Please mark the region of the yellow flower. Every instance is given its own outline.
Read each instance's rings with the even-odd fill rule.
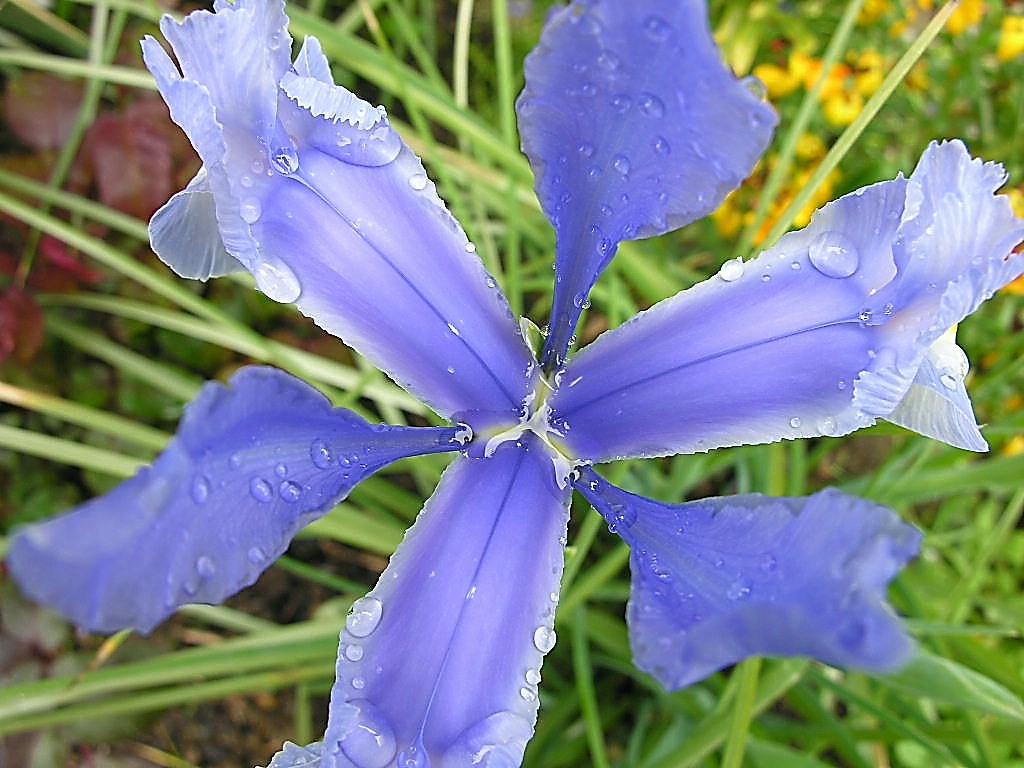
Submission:
[[[806,132],[797,140],[796,153],[797,158],[805,162],[819,159],[825,155],[827,149],[823,141],[817,134]]]
[[[824,115],[828,121],[837,126],[846,126],[853,122],[864,106],[864,98],[858,91],[841,91],[825,100],[823,108]]]
[[[759,64],[753,68],[753,74],[765,84],[770,99],[776,99],[786,96],[798,87],[800,83],[800,79],[794,75],[789,68],[783,68],[774,64]]]
[[[947,29],[954,35],[959,35],[967,30],[977,26],[983,18],[985,10],[985,3],[981,0],[961,0],[960,4],[950,17],[947,23]]]
[[[1007,15],[1002,20],[999,39],[997,47],[997,59],[1004,62],[1014,58],[1024,52],[1024,16],[1014,15]]]
[[[1001,453],[1006,456],[1015,456],[1024,453],[1024,435],[1018,435],[1013,436],[1001,449]]]
[[[856,55],[853,62],[856,71],[854,78],[856,90],[865,97],[870,97],[879,87],[883,81],[886,73],[887,67],[885,60],[877,50],[869,49]]]
[[[858,22],[866,25],[872,23],[885,14],[890,9],[890,3],[886,0],[865,0],[861,10],[858,16]]]

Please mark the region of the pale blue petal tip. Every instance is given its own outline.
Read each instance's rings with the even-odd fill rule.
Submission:
[[[286,742],[283,747],[273,758],[270,764],[265,768],[334,768],[322,761],[322,744],[318,742],[304,747],[290,742]]]
[[[204,166],[184,189],[173,196],[152,217],[149,224],[149,232],[151,247],[158,257],[181,277],[204,281],[243,269],[242,265],[227,252],[221,239],[219,223],[217,219],[214,195],[210,187]]]

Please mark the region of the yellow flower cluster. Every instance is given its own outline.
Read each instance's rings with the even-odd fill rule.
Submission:
[[[798,141],[795,159],[803,165],[791,175],[780,190],[753,237],[754,244],[759,246],[800,189],[807,184],[817,163],[828,149],[817,135],[806,133]],[[718,230],[724,237],[734,238],[742,227],[749,226],[754,220],[754,207],[749,200],[749,190],[745,187],[731,193],[712,216]],[[820,185],[812,197],[801,209],[794,220],[794,227],[806,226],[815,210],[833,198],[835,186],[841,175],[838,170],[833,170]],[[768,170],[778,161],[775,155],[765,158],[767,167],[763,164],[749,185],[752,189],[761,186]]]
[[[984,18],[987,3],[983,0],[962,0],[953,12],[946,23],[946,30],[956,37],[978,26]],[[893,24],[890,31],[895,35],[903,34],[906,30],[915,28],[923,24],[934,11],[936,3],[932,0],[914,0],[906,3],[904,17]]]
[[[759,64],[754,69],[754,73],[766,86],[769,97],[774,100],[785,96],[799,88],[812,89],[819,79],[823,79],[820,95],[824,115],[829,122],[840,127],[848,125],[854,120],[864,106],[865,100],[877,90],[884,78],[889,63],[875,49],[850,54],[847,62],[837,62],[824,73],[822,60],[800,51],[793,51],[784,67],[776,64]]]
[[[1024,53],[1024,16],[1016,15],[1007,15],[1002,20],[996,54],[999,61],[1006,62]]]

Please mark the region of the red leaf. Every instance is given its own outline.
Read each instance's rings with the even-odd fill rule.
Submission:
[[[18,288],[8,288],[0,291],[0,362],[12,356],[19,362],[25,363],[32,359],[42,344],[44,319],[40,308],[29,294]]]
[[[4,119],[20,140],[30,147],[39,150],[59,149],[64,146],[71,134],[83,96],[84,87],[81,81],[66,80],[44,72],[25,72],[14,75],[8,79],[4,94]]]

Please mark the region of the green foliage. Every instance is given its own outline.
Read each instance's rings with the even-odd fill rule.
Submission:
[[[831,484],[890,505],[927,532],[923,555],[895,583],[891,597],[921,640],[923,654],[901,673],[882,677],[832,670],[798,660],[756,659],[681,692],[667,693],[632,666],[622,614],[628,590],[628,552],[577,499],[557,626],[562,640],[546,661],[540,720],[525,765],[663,768],[870,766],[1020,768],[1024,655],[1021,589],[1024,570],[1024,438],[1024,304],[1019,293],[1004,291],[961,326],[960,339],[975,365],[970,384],[993,451],[984,457],[962,453],[895,429],[880,426],[848,438],[745,448],[617,466],[610,479],[664,500],[736,492],[806,493]],[[154,87],[137,62],[137,38],[153,29],[161,10],[154,1],[89,0],[85,5],[59,2],[27,27],[6,22],[33,5],[0,2],[0,25],[21,38],[0,51],[0,68],[9,83],[25,72],[56,72],[82,85],[64,150],[31,147],[7,130],[0,143],[0,210],[9,217],[0,244],[15,260],[0,285],[27,288],[43,310],[47,337],[31,362],[6,361],[0,370],[0,531],[87,499],[156,454],[199,382],[256,360],[286,368],[371,418],[418,424],[432,416],[382,375],[291,310],[264,299],[242,278],[195,286],[176,279],[148,250],[144,222],[106,204],[97,178],[75,179],[76,158],[97,115],[121,114]],[[822,181],[830,196],[907,171],[932,138],[963,136],[977,155],[1006,162],[1015,189],[1024,189],[1024,56],[1002,60],[995,54],[1006,9],[996,2],[976,25],[940,30],[948,15],[911,14],[915,3],[716,0],[711,9],[728,60],[744,74],[757,65],[791,68],[796,54],[845,68],[835,79],[801,85],[776,99],[782,126],[764,166],[729,205],[735,228],[724,215],[658,240],[626,244],[599,284],[581,326],[581,342],[714,271],[722,261],[779,236]],[[267,742],[314,738],[321,728],[342,612],[372,582],[436,481],[446,459],[424,456],[367,481],[319,523],[233,608],[186,608],[152,637],[103,642],[56,630],[52,618],[1,595],[0,644],[13,630],[12,610],[46,628],[48,663],[28,658],[0,669],[0,753],[11,733],[41,733],[36,746],[68,761],[72,743],[107,743],[110,751],[169,766],[236,765],[269,760],[271,750],[219,759],[184,747],[180,757],[149,728],[112,738],[108,718],[130,716],[134,727],[168,709],[193,717],[204,701],[255,702],[268,691],[293,704],[291,719],[279,716]],[[547,2],[511,18],[506,1],[309,0],[292,4],[293,36],[319,35],[340,82],[387,106],[518,310],[542,326],[549,307],[553,236],[533,196],[530,170],[518,147],[511,102],[522,84],[521,59],[537,39]],[[101,276],[54,289],[37,286],[44,234]],[[315,604],[295,623],[258,615],[274,578]],[[873,73],[865,52],[881,61],[881,76],[860,103],[850,94]],[[822,151],[807,153],[808,137],[817,137]],[[853,103],[846,124],[831,118]]]

